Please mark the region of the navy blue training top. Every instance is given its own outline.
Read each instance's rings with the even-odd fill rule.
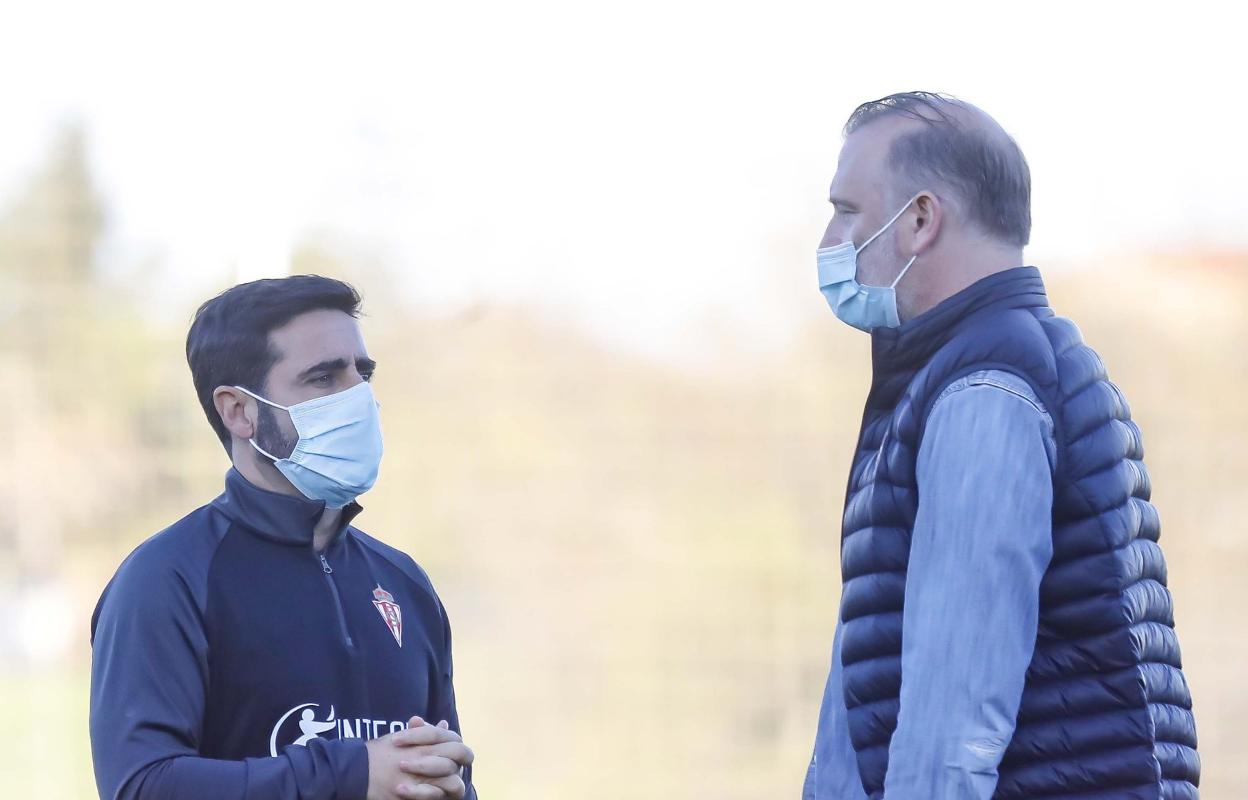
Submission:
[[[451,636],[447,616],[426,574],[411,558],[349,525],[362,509],[354,503],[344,509],[341,528],[321,554],[313,550],[313,528],[325,504],[259,489],[231,468],[223,495],[143,543],[125,560],[103,592],[93,616],[90,727],[95,773],[101,797],[122,799],[365,800],[369,775],[364,741],[402,729],[413,714],[460,730],[452,682]],[[467,769],[468,798],[475,797]]]

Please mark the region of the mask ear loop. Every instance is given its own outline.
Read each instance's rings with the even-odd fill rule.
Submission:
[[[262,397],[255,393],[241,386],[235,385],[234,388],[245,393],[258,401],[279,409],[289,412],[289,407],[280,405]]]
[[[919,195],[916,194],[900,209],[896,213],[887,223],[867,240],[861,247],[857,248],[856,253],[860,253],[863,250],[873,241],[888,229],[909,207]]]
[[[258,401],[279,409],[289,412],[289,408],[275,403],[260,396],[241,386],[233,386],[233,388],[240,390]],[[274,462],[282,460],[266,451],[257,444],[254,437],[248,439],[250,445],[259,453]]]
[[[907,263],[906,265],[898,276],[890,286],[889,289],[894,289],[910,268],[917,259],[917,254],[915,254]]]
[[[279,461],[283,460],[271,454],[259,446],[253,437],[248,440],[250,445],[258,452],[262,455],[268,458],[275,463]]]

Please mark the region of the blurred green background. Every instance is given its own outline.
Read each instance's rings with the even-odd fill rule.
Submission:
[[[355,282],[365,298],[364,332],[375,359],[388,448],[381,479],[357,525],[412,554],[429,571],[452,616],[461,718],[478,760],[478,787],[491,800],[677,796],[725,800],[797,797],[810,751],[837,610],[839,517],[845,476],[868,379],[867,340],[820,314],[782,349],[736,348],[731,337],[697,364],[652,359],[612,346],[536,306],[483,303],[440,314],[404,302],[385,259],[311,237],[295,250],[288,271],[328,274]],[[0,782],[6,796],[88,798],[94,793],[87,729],[88,621],[96,598],[118,563],[139,542],[218,493],[226,462],[195,401],[182,351],[193,302],[155,314],[137,302],[133,274],[119,279],[96,266],[109,210],[95,184],[83,128],[68,126],[0,212],[0,708],[3,712]],[[1248,253],[1190,251],[1087,263],[1045,264],[1054,306],[1077,320],[1132,403],[1145,437],[1187,672],[1194,692],[1208,798],[1239,798],[1248,780],[1241,729],[1248,712],[1248,639],[1242,636],[1248,554],[1243,522],[1245,425]]]

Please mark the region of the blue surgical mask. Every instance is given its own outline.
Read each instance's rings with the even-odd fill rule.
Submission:
[[[383,451],[378,406],[369,383],[363,381],[350,389],[289,406],[282,406],[239,386],[234,387],[263,403],[288,412],[299,438],[289,458],[280,458],[265,451],[251,438],[250,443],[258,452],[274,461],[277,468],[303,495],[313,500],[324,501],[329,508],[341,508],[372,488],[376,480]]]
[[[820,290],[837,317],[847,324],[868,332],[876,328],[897,328],[900,324],[895,288],[917,258],[917,254],[911,258],[891,285],[883,287],[861,285],[857,280],[857,255],[892,225],[906,210],[916,198],[911,198],[888,222],[857,249],[849,242],[817,250],[817,262]]]

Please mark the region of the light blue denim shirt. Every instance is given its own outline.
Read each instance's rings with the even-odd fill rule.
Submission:
[[[903,613],[902,678],[898,723],[890,745],[884,800],[989,800],[996,788],[998,764],[1011,737],[1037,630],[1040,581],[1051,558],[1052,473],[1056,451],[1052,418],[1024,380],[1003,371],[982,371],[947,386],[932,407],[916,464],[920,499],[912,539]],[[838,623],[814,749],[803,791],[802,800],[866,800],[848,730],[841,678],[840,627]]]

